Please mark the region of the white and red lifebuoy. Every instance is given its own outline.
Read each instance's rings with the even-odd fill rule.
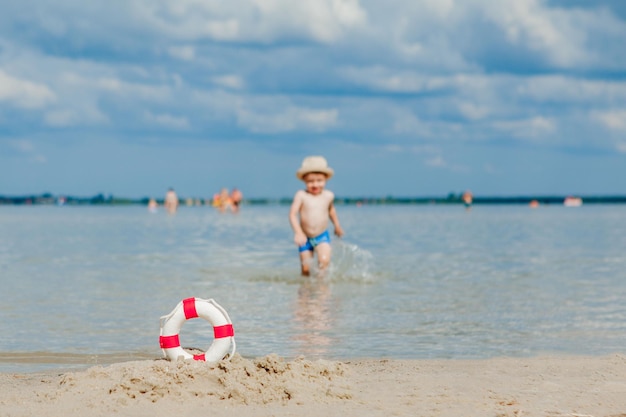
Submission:
[[[220,361],[226,357],[232,358],[236,348],[232,323],[225,310],[212,299],[188,298],[181,301],[170,314],[161,317],[159,342],[165,356],[170,360],[191,359],[212,362]],[[193,355],[184,350],[180,345],[179,334],[184,321],[198,317],[207,320],[213,327],[214,339],[210,347],[203,355]]]

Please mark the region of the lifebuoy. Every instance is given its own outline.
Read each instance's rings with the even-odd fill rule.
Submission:
[[[161,317],[160,324],[160,346],[164,354],[169,360],[190,359],[212,362],[220,361],[226,357],[232,358],[236,348],[232,323],[226,311],[212,299],[188,298],[180,302],[170,314]],[[179,333],[185,321],[197,317],[205,319],[213,326],[214,339],[208,350],[203,355],[191,355],[180,346]]]

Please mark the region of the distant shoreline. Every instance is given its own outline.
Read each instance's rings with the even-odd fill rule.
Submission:
[[[0,196],[0,205],[147,205],[151,198],[147,197],[134,199],[121,197],[107,196],[100,194],[90,197],[64,196],[56,196],[49,193],[38,195],[12,196]],[[461,194],[451,194],[443,197],[396,197],[392,196],[380,197],[337,197],[335,201],[339,205],[439,205],[464,204]],[[472,205],[528,205],[532,204],[547,205],[563,205],[565,199],[572,196],[566,195],[542,196],[474,196]],[[626,204],[626,195],[576,195],[585,204]],[[242,204],[253,205],[291,205],[291,198],[251,198],[243,200]],[[180,199],[181,206],[210,206],[212,202],[208,199],[190,197]],[[163,199],[156,199],[159,205],[163,204]]]

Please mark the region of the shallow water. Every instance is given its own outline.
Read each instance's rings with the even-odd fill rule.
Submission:
[[[624,351],[626,341],[626,205],[573,207],[545,206],[534,210],[524,206],[476,206],[469,212],[458,206],[337,206],[347,237],[333,240],[333,264],[327,278],[300,278],[298,261],[285,206],[244,207],[239,215],[221,214],[208,207],[182,207],[175,216],[149,212],[143,207],[0,206],[0,332],[0,371],[26,372],[159,357],[159,318],[172,310],[185,297],[213,298],[228,311],[235,328],[238,352],[246,358],[275,353],[281,356],[338,359],[365,357],[410,358],[485,358],[497,356],[528,356],[549,353],[598,355]],[[213,335],[209,324],[202,320],[189,320],[180,332],[183,345],[207,348]]]

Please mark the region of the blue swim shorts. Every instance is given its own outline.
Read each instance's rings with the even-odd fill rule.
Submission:
[[[330,236],[328,230],[316,237],[308,238],[306,243],[299,247],[299,252],[309,251],[313,251],[315,247],[321,243],[330,243]]]

